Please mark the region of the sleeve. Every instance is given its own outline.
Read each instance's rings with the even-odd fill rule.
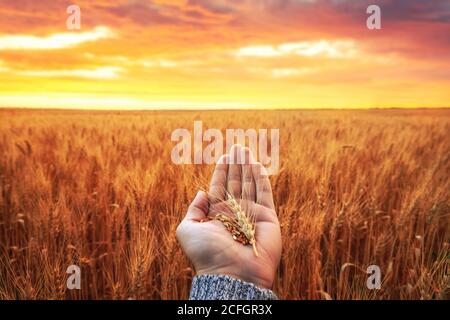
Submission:
[[[209,275],[199,275],[194,277],[192,282],[189,300],[277,300],[278,298],[272,290],[260,288],[252,283],[247,282],[225,275],[207,274]]]

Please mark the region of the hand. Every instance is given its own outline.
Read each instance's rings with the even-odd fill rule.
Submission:
[[[280,226],[275,210],[270,182],[264,168],[261,164],[254,161],[250,150],[234,144],[229,155],[223,155],[217,163],[211,182],[209,192],[199,191],[189,207],[186,216],[177,228],[177,237],[184,251],[195,267],[197,275],[206,274],[225,274],[254,284],[262,288],[272,288],[274,277],[281,255],[281,239]],[[207,219],[224,212],[224,203],[228,194],[232,195],[241,206],[244,211],[254,215],[256,246],[259,256],[255,255],[251,245],[245,245],[233,239],[231,235],[220,221]],[[230,157],[234,160],[230,164]]]

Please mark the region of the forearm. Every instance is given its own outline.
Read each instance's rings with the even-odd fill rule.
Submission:
[[[271,290],[258,287],[252,283],[242,281],[231,277],[227,275],[198,275],[193,278],[190,295],[190,300],[274,300],[278,298]]]

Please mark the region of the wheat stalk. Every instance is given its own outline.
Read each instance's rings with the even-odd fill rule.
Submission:
[[[232,212],[232,216],[223,213],[219,213],[215,215],[214,219],[220,221],[224,226],[229,233],[231,233],[233,239],[245,245],[251,245],[254,253],[257,258],[259,255],[256,245],[255,232],[255,219],[254,215],[247,214],[233,196],[226,192],[227,200],[224,202],[231,211]]]
[[[257,248],[255,235],[256,231],[255,224],[255,215],[251,214],[244,210],[232,194],[230,194],[224,187],[222,191],[223,193],[224,191],[226,198],[225,202],[222,197],[218,198],[210,193],[202,187],[202,183],[207,185],[208,181],[197,176],[191,179],[195,182],[202,181],[198,183],[198,187],[208,194],[208,199],[210,206],[216,204],[224,204],[231,212],[231,214],[223,213],[223,209],[215,214],[212,219],[210,216],[200,220],[200,222],[206,222],[212,220],[217,220],[221,222],[229,233],[231,233],[233,239],[245,245],[251,245],[254,253],[256,257],[260,257]]]

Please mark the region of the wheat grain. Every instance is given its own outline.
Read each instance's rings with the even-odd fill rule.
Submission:
[[[227,231],[231,233],[233,239],[245,245],[251,245],[253,249],[255,256],[258,257],[259,255],[256,245],[255,230],[255,222],[254,215],[250,215],[242,209],[241,205],[237,202],[235,198],[227,192],[227,200],[225,203],[232,213],[232,217],[226,214],[220,213],[215,215],[215,219],[220,221],[225,227]]]

